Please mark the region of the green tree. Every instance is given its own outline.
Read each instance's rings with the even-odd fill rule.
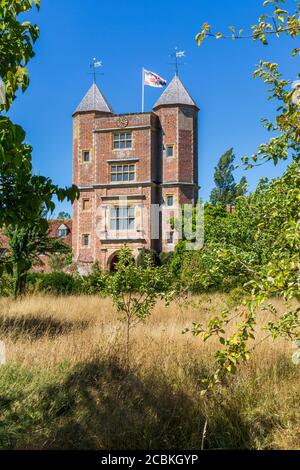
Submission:
[[[66,220],[71,219],[71,215],[68,212],[62,211],[58,213],[57,218],[59,219]]]
[[[24,92],[27,88],[29,84],[29,80],[28,71],[26,67],[29,61],[34,55],[33,46],[39,36],[39,29],[37,25],[33,25],[28,21],[20,21],[18,16],[31,10],[34,4],[39,10],[40,4],[40,0],[1,0],[0,5],[0,24],[1,28],[0,55],[0,76],[4,84],[5,90],[5,102],[0,103],[0,111],[8,111],[16,95],[19,88]]]
[[[129,364],[130,354],[130,333],[133,328],[141,322],[144,322],[150,315],[157,301],[163,298],[167,299],[171,294],[172,283],[170,273],[163,267],[155,267],[152,262],[151,255],[145,255],[143,267],[137,265],[134,259],[132,251],[127,247],[125,247],[119,252],[114,274],[108,277],[107,282],[107,293],[111,295],[116,311],[120,315],[119,320],[125,323],[126,329],[126,363]]]
[[[65,244],[66,250],[67,251],[63,250],[63,252],[59,251],[52,253],[49,259],[49,265],[50,269],[54,272],[58,272],[63,271],[66,267],[71,267],[72,263],[72,252],[71,248],[67,247]]]
[[[0,183],[1,187],[0,198],[0,227],[7,226],[19,222],[19,211],[30,219],[30,213],[36,213],[36,209],[44,204],[47,210],[53,211],[55,206],[53,200],[55,195],[60,202],[66,198],[72,201],[78,196],[78,191],[75,186],[63,189],[54,184],[50,179],[42,176],[33,176],[32,171],[31,148],[25,141],[26,135],[21,126],[13,124],[8,117],[0,114]],[[29,61],[34,56],[33,46],[39,35],[38,27],[20,19],[20,15],[29,11],[34,4],[39,8],[40,0],[1,0],[0,5],[0,29],[1,33],[0,50],[0,75],[5,87],[5,100],[0,103],[0,113],[9,110],[12,103],[16,96],[16,92],[20,89],[24,92],[28,86],[29,82],[28,72],[26,67]],[[32,188],[27,182],[32,182]]]
[[[14,286],[14,297],[16,298],[25,293],[26,288],[27,274],[35,264],[39,262],[39,255],[43,254],[47,255],[60,253],[62,255],[70,252],[70,248],[58,239],[50,238],[49,233],[49,227],[45,212],[40,209],[34,218],[33,214],[29,221],[21,220],[19,224],[10,225],[6,228],[5,233],[8,237],[9,251],[6,261],[6,268],[13,274]]]
[[[201,250],[192,251],[186,250],[185,243],[177,245],[175,258],[177,267],[176,274],[185,290],[190,290],[194,292],[205,292],[209,290],[215,290],[228,291],[233,288],[241,286],[253,275],[244,262],[257,254],[257,264],[259,264],[259,259],[260,248],[254,238],[256,232],[255,221],[248,205],[250,195],[239,198],[236,202],[234,213],[228,212],[224,206],[206,203],[204,207],[204,237],[205,243]],[[231,257],[227,257],[230,251]]]
[[[214,205],[220,204],[223,206],[230,205],[234,205],[237,197],[242,195],[246,193],[247,182],[245,176],[241,179],[240,183],[236,184],[235,180],[233,175],[234,167],[233,163],[235,159],[233,148],[231,148],[221,156],[217,165],[215,168],[214,179],[216,187],[212,191],[210,197],[210,202]]]
[[[155,250],[150,250],[143,248],[142,248],[137,257],[136,262],[137,266],[143,267],[147,267],[149,264],[149,260],[151,260],[152,265],[155,266],[159,266],[161,265],[161,261],[159,256]]]
[[[255,339],[255,331],[257,307],[264,303],[274,317],[273,321],[266,323],[263,328],[266,338],[271,336],[275,339],[280,336],[296,342],[300,340],[300,311],[299,304],[300,280],[299,276],[300,262],[300,204],[300,167],[295,161],[281,177],[270,182],[263,180],[255,192],[247,197],[239,199],[235,213],[228,218],[228,223],[223,228],[223,234],[218,243],[205,246],[200,256],[202,270],[197,275],[203,283],[207,279],[226,279],[231,272],[239,276],[243,275],[241,285],[245,293],[244,307],[241,308],[240,321],[233,334],[226,336],[226,327],[236,316],[236,312],[228,310],[212,318],[206,325],[194,324],[193,333],[201,336],[206,340],[216,334],[223,348],[216,352],[217,372],[211,379],[210,386],[219,381],[225,373],[234,373],[239,362],[248,360],[251,354],[248,345],[249,339]],[[286,301],[287,310],[280,314],[269,302],[268,298],[277,296]],[[195,264],[190,268],[196,272],[193,279],[194,284],[197,278]]]
[[[206,327],[196,324],[193,330],[195,335],[202,334],[205,340],[217,334],[222,348],[216,351],[217,370],[208,381],[208,388],[212,387],[227,373],[234,373],[238,364],[242,361],[246,361],[250,358],[249,339],[255,338],[255,331],[257,308],[271,296],[276,295],[288,301],[299,300],[300,241],[299,236],[299,225],[300,215],[299,211],[300,189],[299,172],[300,138],[299,101],[297,91],[291,87],[292,80],[283,79],[276,63],[261,61],[254,74],[255,78],[259,77],[267,84],[271,99],[276,99],[279,103],[274,121],[264,120],[265,129],[277,133],[268,142],[260,145],[258,150],[251,158],[245,157],[243,160],[247,168],[272,160],[276,166],[279,159],[287,159],[290,154],[294,161],[282,177],[273,182],[259,194],[254,195],[254,212],[258,217],[253,223],[257,229],[255,239],[269,247],[269,253],[263,252],[266,257],[265,262],[259,266],[253,265],[253,260],[243,260],[245,268],[252,271],[252,279],[245,287],[251,286],[252,292],[244,301],[246,307],[241,314],[241,320],[233,334],[226,338],[225,327],[232,319],[231,312],[223,312],[211,320]],[[286,36],[293,40],[300,35],[300,2],[296,3],[294,12],[290,13],[282,8],[283,0],[265,0],[263,6],[271,9],[259,17],[257,24],[252,26],[250,32],[245,34],[241,29],[238,34],[233,26],[229,36],[222,33],[213,33],[209,24],[205,23],[196,37],[199,47],[208,36],[218,39],[248,39],[259,40],[266,46],[271,36],[279,37]],[[281,335],[300,344],[300,308],[290,305],[283,314],[277,314],[277,318],[265,327],[274,339]],[[215,259],[216,266],[221,257],[226,260],[235,257],[235,246],[224,256],[224,250],[217,251]],[[292,56],[298,56],[300,47],[292,49]],[[274,307],[270,306],[270,310],[274,314]],[[300,350],[295,353],[300,355]]]
[[[1,266],[12,270],[14,274],[14,292],[16,296],[24,292],[28,271],[36,260],[39,251],[50,252],[58,249],[56,241],[49,241],[47,223],[43,218],[40,211],[42,206],[47,211],[53,211],[55,207],[53,200],[55,195],[60,202],[66,198],[72,201],[78,196],[78,189],[74,186],[63,189],[54,184],[51,179],[41,176],[33,175],[32,169],[31,148],[25,141],[26,135],[21,126],[13,124],[8,117],[0,114],[0,227],[4,227],[9,238],[10,255]],[[0,5],[0,76],[4,85],[5,94],[4,99],[0,104],[0,113],[8,111],[20,88],[23,92],[27,89],[29,82],[28,72],[26,67],[29,61],[34,55],[33,46],[39,35],[38,27],[20,19],[20,15],[29,11],[34,4],[39,8],[40,0],[1,0]]]

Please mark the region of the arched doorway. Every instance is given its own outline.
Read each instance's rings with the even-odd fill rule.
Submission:
[[[107,265],[107,269],[111,272],[117,271],[116,270],[116,265],[118,261],[118,258],[119,250],[113,253],[112,253],[108,259]],[[133,252],[132,261],[135,261],[134,253]]]
[[[118,252],[115,252],[110,258],[108,264],[108,268],[110,272],[114,272],[116,269],[116,265],[118,261]]]

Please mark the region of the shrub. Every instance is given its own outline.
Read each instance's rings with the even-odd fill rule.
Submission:
[[[56,295],[75,295],[80,294],[93,295],[100,294],[105,295],[108,274],[100,271],[97,273],[86,276],[80,276],[77,274],[70,274],[62,272],[40,273],[30,273],[28,276],[28,293],[44,293]],[[9,291],[7,295],[10,295],[12,291]]]
[[[108,276],[112,274],[99,271],[97,274],[93,274],[80,278],[80,293],[90,295],[95,295],[99,294],[105,296],[106,294]]]
[[[3,273],[0,277],[0,296],[4,297],[8,297],[12,295],[14,291],[14,281],[12,276],[6,273]]]
[[[136,263],[138,267],[144,268],[148,266],[149,266],[149,259],[152,266],[159,266],[161,265],[161,261],[159,256],[157,252],[153,249],[149,250],[144,248],[142,248],[136,260]]]
[[[174,256],[174,252],[162,252],[159,257],[162,266],[170,266],[170,265],[172,262]]]
[[[176,278],[179,278],[181,272],[184,254],[186,253],[186,242],[182,239],[176,246],[170,265],[172,273]]]
[[[49,266],[53,272],[61,271],[70,266],[71,266],[72,262],[72,253],[54,253],[49,259]]]
[[[42,292],[57,295],[75,294],[80,292],[80,278],[71,275],[63,272],[55,272],[51,273],[30,273],[28,276],[28,292]]]

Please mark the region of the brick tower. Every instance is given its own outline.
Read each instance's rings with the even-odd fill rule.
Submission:
[[[73,204],[73,253],[75,261],[82,273],[87,272],[92,264],[97,260],[103,269],[112,269],[119,249],[126,244],[131,247],[136,256],[143,247],[159,251],[172,251],[177,240],[176,235],[171,229],[165,232],[163,222],[168,215],[159,218],[159,238],[153,239],[154,214],[150,207],[161,205],[165,209],[173,210],[176,216],[176,204],[195,203],[197,199],[198,187],[198,156],[197,152],[198,108],[176,75],[155,105],[153,112],[126,114],[115,114],[95,82],[73,114],[73,182],[80,188],[80,199]]]
[[[198,196],[198,115],[199,109],[185,88],[177,75],[175,76],[154,106],[154,112],[158,115],[162,130],[162,170],[161,193],[162,201],[166,206],[170,206],[170,199],[174,204],[177,209],[174,215],[178,215],[178,207],[184,204],[196,204]],[[162,251],[170,251],[170,246],[168,238],[162,236],[161,245]],[[174,232],[174,244],[178,241]],[[168,211],[165,216],[169,218]]]

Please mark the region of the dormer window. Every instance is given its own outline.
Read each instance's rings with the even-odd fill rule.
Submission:
[[[67,236],[69,234],[69,230],[67,226],[64,224],[63,224],[58,228],[57,235],[59,238],[63,238]]]

